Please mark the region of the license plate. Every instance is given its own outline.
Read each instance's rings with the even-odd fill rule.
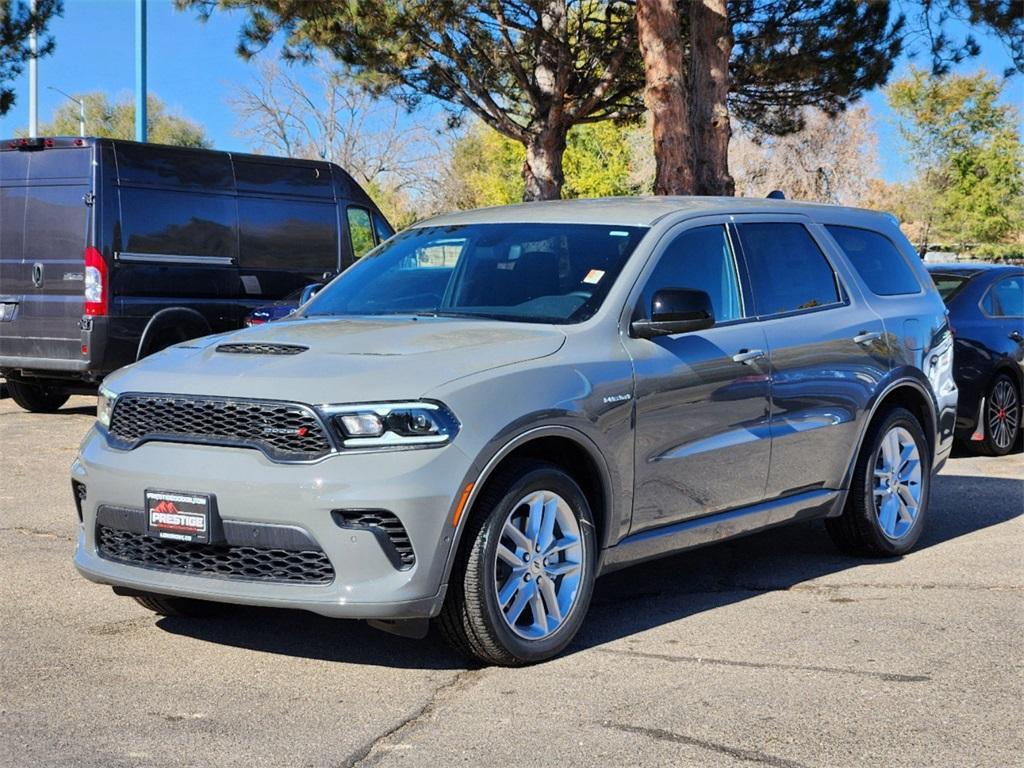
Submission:
[[[212,508],[211,495],[183,492],[147,490],[145,494],[145,506],[149,533],[160,538],[187,542],[206,543],[211,542]]]

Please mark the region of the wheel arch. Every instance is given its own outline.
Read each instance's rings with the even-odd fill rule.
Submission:
[[[892,381],[880,391],[870,407],[869,415],[865,419],[854,451],[849,464],[845,480],[845,488],[849,487],[858,456],[863,448],[863,443],[872,424],[880,418],[893,407],[901,407],[911,412],[918,420],[925,435],[931,460],[934,463],[938,444],[938,420],[935,403],[925,384],[913,377],[907,376]]]
[[[140,337],[136,358],[138,360],[158,350],[151,348],[156,339],[164,332],[172,329],[180,331],[180,342],[212,333],[212,329],[204,316],[194,309],[183,307],[169,307],[156,312],[148,321]]]
[[[449,548],[442,584],[447,584],[468,520],[474,515],[476,502],[496,471],[508,461],[523,458],[528,458],[547,462],[562,468],[576,480],[588,501],[595,521],[597,542],[601,551],[607,547],[614,527],[613,514],[614,490],[607,462],[597,445],[580,430],[564,425],[550,425],[531,428],[504,443],[483,465],[479,471],[471,470],[465,482],[474,484],[466,500]]]

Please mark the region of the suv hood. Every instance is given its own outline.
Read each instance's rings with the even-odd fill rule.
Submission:
[[[106,382],[115,392],[144,392],[287,400],[312,404],[382,401],[419,398],[449,381],[482,371],[551,355],[565,343],[565,334],[553,326],[516,324],[498,321],[443,318],[376,317],[372,318],[325,318],[286,320],[186,342],[157,353],[112,375]],[[275,344],[307,347],[297,354],[230,353],[216,350],[224,344]]]

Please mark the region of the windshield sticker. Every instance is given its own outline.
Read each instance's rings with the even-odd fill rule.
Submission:
[[[591,269],[583,279],[583,282],[587,284],[598,284],[606,273],[604,271],[596,269]]]

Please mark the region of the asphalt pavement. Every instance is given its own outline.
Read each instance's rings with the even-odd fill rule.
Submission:
[[[388,636],[361,624],[278,610],[237,608],[205,621],[160,618],[77,575],[71,561],[77,527],[67,470],[94,415],[94,398],[76,397],[57,415],[24,414],[7,398],[0,406],[0,766],[246,766],[675,766],[808,768],[812,766],[1022,766],[1024,751],[1024,456],[952,459],[933,485],[929,524],[918,549],[900,560],[859,560],[837,554],[819,522],[798,525],[618,572],[599,580],[588,620],[567,654],[526,670],[470,667],[433,635],[423,642]]]

